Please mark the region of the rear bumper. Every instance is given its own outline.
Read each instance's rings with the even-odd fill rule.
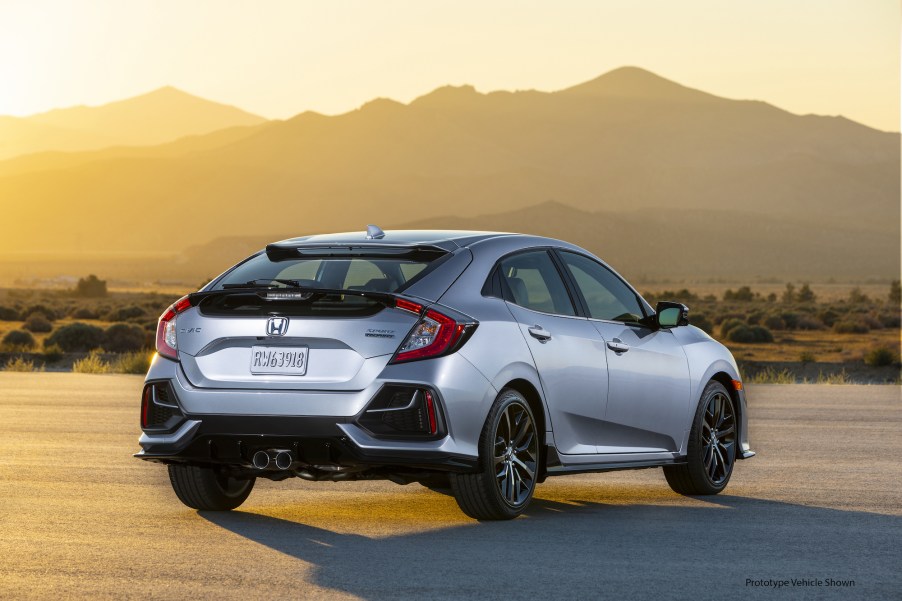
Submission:
[[[478,438],[487,413],[497,393],[486,379],[468,362],[457,354],[439,359],[389,366],[364,390],[343,392],[298,390],[244,390],[199,388],[190,384],[178,363],[159,358],[155,360],[147,377],[147,382],[168,382],[184,418],[171,432],[144,431],[139,440],[141,451],[135,456],[145,460],[168,463],[217,464],[248,467],[255,451],[275,448],[292,450],[302,464],[359,467],[401,467],[449,471],[471,471],[476,467],[478,456]],[[444,414],[446,436],[433,440],[376,437],[355,423],[363,411],[382,386],[389,383],[426,386],[439,393]],[[298,408],[314,415],[296,415]]]
[[[216,464],[251,468],[252,455],[257,451],[275,448],[291,450],[297,461],[305,465],[333,465],[347,467],[380,467],[401,466],[409,468],[449,471],[470,471],[476,467],[476,458],[450,453],[442,449],[444,441],[388,441],[372,439],[348,418],[294,417],[196,415],[188,414],[185,421],[174,432],[166,434],[143,434],[140,440],[142,450],[134,456],[141,459],[166,463]]]

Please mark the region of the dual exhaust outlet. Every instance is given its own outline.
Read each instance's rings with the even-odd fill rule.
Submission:
[[[252,464],[254,468],[261,470],[274,468],[280,470],[288,470],[294,462],[294,458],[290,450],[269,449],[257,451],[252,458]]]

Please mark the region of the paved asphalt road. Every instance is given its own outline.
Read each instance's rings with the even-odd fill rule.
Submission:
[[[750,386],[752,444],[759,457],[739,464],[726,494],[708,498],[684,498],[670,492],[659,469],[557,478],[542,485],[527,516],[508,523],[477,523],[461,515],[452,499],[413,484],[261,482],[241,510],[228,514],[197,513],[181,505],[170,490],[164,468],[131,458],[137,449],[139,376],[0,373],[0,599],[78,597],[196,599],[356,598],[371,599],[724,599],[834,598],[898,599],[902,593],[902,506],[900,502],[902,397],[898,386]],[[821,579],[822,586],[753,587],[748,580]],[[827,579],[854,580],[854,588],[829,587]]]

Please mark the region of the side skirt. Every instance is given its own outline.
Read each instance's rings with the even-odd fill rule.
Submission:
[[[560,456],[553,445],[546,445],[546,459],[545,474],[548,476],[567,475],[585,473],[594,473],[610,471],[643,469],[682,464],[686,463],[685,458],[681,457],[667,458],[659,458],[651,460],[617,461],[586,463],[563,464]]]

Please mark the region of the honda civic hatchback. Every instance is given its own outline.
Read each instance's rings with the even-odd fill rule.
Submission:
[[[271,244],[170,306],[159,319],[155,355],[142,390],[140,459],[166,464],[172,486],[182,503],[201,510],[231,510],[244,503],[258,478],[345,481],[384,478],[403,485],[414,482],[453,494],[463,513],[480,520],[511,519],[526,510],[537,486],[550,476],[661,466],[672,490],[685,495],[717,494],[727,486],[736,461],[753,456],[748,443],[746,402],[736,363],[726,348],[689,323],[687,307],[676,302],[659,302],[655,308],[609,266],[582,248],[559,240],[519,234],[454,231],[389,231],[370,226],[366,232],[299,237]]]

